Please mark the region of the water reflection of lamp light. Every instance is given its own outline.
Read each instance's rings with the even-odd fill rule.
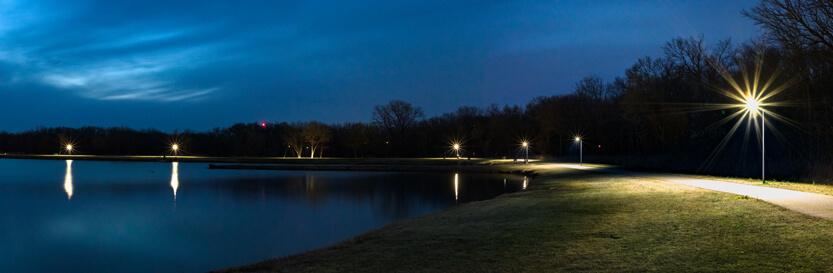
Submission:
[[[305,186],[308,194],[314,192],[315,188],[315,177],[313,174],[309,173],[306,174],[305,182]]]
[[[173,187],[174,200],[176,200],[176,196],[178,187],[179,186],[178,177],[178,162],[172,162],[172,175],[171,182],[170,182],[172,189]]]
[[[458,190],[459,186],[458,177],[458,173],[455,173],[454,180],[455,199],[456,200],[458,200]]]
[[[524,191],[527,187],[528,185],[528,180],[526,176],[524,176],[524,178],[522,188]]]
[[[70,200],[72,195],[73,195],[72,173],[71,168],[72,160],[66,160],[67,165],[64,184],[64,188],[68,196],[68,200]]]

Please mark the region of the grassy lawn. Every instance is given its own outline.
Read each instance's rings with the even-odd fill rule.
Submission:
[[[735,195],[710,191],[682,185],[624,176],[618,176],[564,169],[546,170],[535,180],[531,189],[520,193],[505,195],[496,199],[462,205],[439,213],[395,223],[330,247],[235,269],[230,271],[338,272],[502,272],[601,271],[605,272],[642,271],[686,272],[693,271],[833,271],[833,222],[808,216],[753,199],[737,199]]]

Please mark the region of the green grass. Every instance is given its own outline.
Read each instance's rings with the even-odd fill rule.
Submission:
[[[323,272],[553,272],[590,271],[594,272],[653,271],[671,272],[716,271],[766,272],[773,271],[833,271],[833,222],[797,213],[760,201],[673,183],[636,178],[560,169],[543,171],[529,190],[485,201],[462,205],[439,213],[398,222],[327,248],[238,268],[230,271]]]

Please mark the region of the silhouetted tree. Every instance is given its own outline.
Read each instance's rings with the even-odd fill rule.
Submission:
[[[303,134],[304,128],[307,126],[303,123],[297,122],[286,126],[282,135],[283,140],[296,155],[299,158],[301,158],[304,147],[305,140]]]
[[[755,23],[768,29],[773,38],[780,43],[783,48],[797,53],[801,55],[810,55],[820,58],[829,63],[833,61],[833,13],[833,2],[826,0],[764,0],[751,10],[741,12],[746,16],[752,19]]]
[[[311,151],[310,158],[314,158],[314,155],[316,151],[331,140],[331,133],[329,127],[325,124],[315,121],[307,123],[302,132],[302,136],[304,140],[308,143]]]
[[[424,117],[424,113],[420,107],[416,107],[406,101],[394,100],[385,105],[375,105],[373,113],[373,121],[379,126],[387,130],[390,136],[397,139],[397,155],[401,152],[403,144],[407,136],[408,131],[416,125],[418,121]]]

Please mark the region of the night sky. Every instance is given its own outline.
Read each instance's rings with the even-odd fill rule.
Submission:
[[[455,110],[461,106],[483,107],[493,103],[526,105],[533,97],[569,93],[580,78],[595,75],[609,82],[643,56],[662,57],[662,45],[676,36],[704,35],[709,44],[728,37],[738,44],[758,36],[761,30],[739,12],[757,5],[757,0],[725,1],[485,1],[427,0],[409,1],[277,1],[81,0],[30,1],[0,0],[0,131],[17,132],[44,126],[125,126],[138,129],[155,128],[165,131],[189,129],[200,131],[239,123],[319,120],[325,123],[371,121],[372,107],[398,98],[422,107],[428,117]]]

